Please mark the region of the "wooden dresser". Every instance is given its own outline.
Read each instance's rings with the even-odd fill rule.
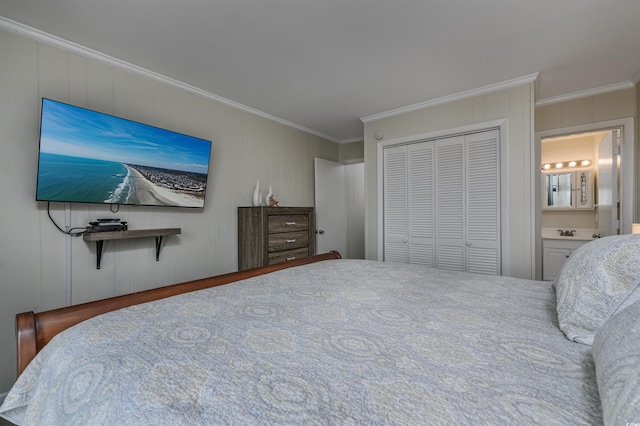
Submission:
[[[238,269],[242,270],[279,263],[315,254],[315,228],[314,209],[310,207],[238,207]]]

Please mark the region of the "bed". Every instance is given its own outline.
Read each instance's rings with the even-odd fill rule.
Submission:
[[[556,283],[439,270],[416,265],[342,259],[335,251],[286,264],[226,275],[38,314],[28,313],[18,315],[19,370],[24,369],[0,409],[0,415],[17,424],[314,424],[401,424],[621,424],[640,421],[640,393],[638,384],[640,328],[640,268],[627,263],[640,252],[640,239],[623,237],[588,243],[567,264]],[[590,325],[583,322],[588,302],[579,290],[591,295],[606,279],[619,281],[603,284]],[[570,306],[574,312],[563,312],[563,306]],[[616,299],[603,304],[602,298]]]

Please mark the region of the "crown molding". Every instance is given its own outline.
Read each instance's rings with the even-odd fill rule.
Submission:
[[[591,96],[598,95],[634,87],[634,84],[630,81],[626,82],[622,82],[576,92],[558,96],[541,99],[536,101],[535,106],[539,107],[561,102],[569,101]],[[640,72],[636,74],[640,74]]]
[[[344,144],[360,142],[363,142],[364,140],[365,139],[361,136],[352,138],[348,139],[342,140],[338,143]]]
[[[361,117],[361,121],[365,123],[399,115],[451,102],[465,99],[515,87],[533,82],[538,78],[538,73],[531,74],[497,83],[466,91],[407,106],[394,109],[384,112],[371,115],[365,117]]]
[[[193,93],[240,110],[322,138],[339,144],[341,141],[316,131],[272,115],[229,99],[222,97],[185,83],[97,51],[82,45],[64,39],[4,17],[0,15],[0,28],[16,33],[90,59],[142,76],[155,81]]]

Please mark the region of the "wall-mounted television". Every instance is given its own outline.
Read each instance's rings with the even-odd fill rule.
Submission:
[[[211,141],[198,138],[48,99],[43,97],[42,103],[40,139],[36,197],[37,201],[153,206],[169,206],[203,208],[204,204],[211,151]]]

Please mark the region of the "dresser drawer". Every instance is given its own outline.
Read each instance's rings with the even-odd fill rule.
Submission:
[[[256,207],[238,207],[238,270],[244,270],[284,262],[288,259],[307,257],[315,254],[315,223],[313,207],[274,207],[258,206]]]
[[[309,231],[309,216],[307,215],[296,214],[288,215],[269,215],[268,222],[268,234],[277,233],[304,231]]]
[[[273,252],[304,247],[308,247],[309,243],[309,235],[307,231],[300,232],[293,232],[274,234],[269,234],[268,239],[268,252]]]
[[[308,247],[290,250],[282,251],[271,253],[270,252],[268,257],[269,261],[268,264],[276,264],[281,263],[299,258],[309,257],[309,251]]]

